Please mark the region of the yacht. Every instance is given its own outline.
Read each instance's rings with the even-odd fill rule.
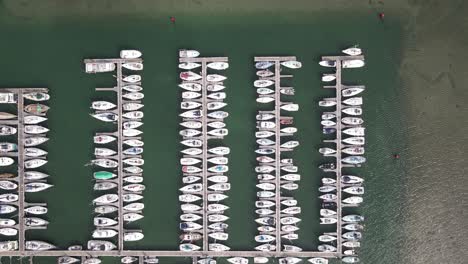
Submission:
[[[0,242],[0,251],[13,251],[18,250],[18,241],[4,241]]]
[[[320,199],[327,200],[336,200],[337,196],[335,194],[331,194],[327,193],[328,194],[320,195],[319,197]]]
[[[281,87],[283,88],[279,88],[281,89],[279,90],[281,94],[288,95],[294,95],[295,93],[295,92],[294,88],[290,87]]]
[[[297,204],[297,200],[293,199],[284,199],[286,200],[282,200],[281,203],[282,204],[286,206],[296,206]]]
[[[135,111],[142,108],[143,106],[144,108],[144,105],[139,103],[135,103],[129,102],[130,103],[126,103],[122,104],[122,109],[125,111]]]
[[[267,121],[265,120],[270,120],[274,118],[275,118],[275,114],[269,113],[264,113],[256,115],[256,120]]]
[[[191,212],[200,210],[201,208],[202,207],[194,204],[182,204],[181,206],[181,210],[185,212],[186,211],[191,211]]]
[[[49,177],[49,175],[41,172],[35,171],[25,171],[24,174],[25,179],[28,180],[38,180],[43,179]]]
[[[288,257],[284,258],[280,258],[278,262],[280,264],[296,264],[302,261],[302,259],[294,257]]]
[[[39,192],[47,189],[53,186],[53,185],[47,183],[39,182],[32,182],[30,183],[26,183],[24,187],[24,191],[27,192]]]
[[[208,226],[209,229],[212,230],[216,231],[220,231],[224,230],[228,228],[228,224],[221,222],[215,222],[209,225]]]
[[[124,233],[124,241],[138,241],[144,238],[144,237],[143,233],[139,232],[130,232],[128,231]]]
[[[98,180],[108,180],[116,177],[117,175],[111,172],[105,171],[98,171],[93,173],[93,177]]]
[[[201,103],[189,101],[185,101],[180,103],[180,108],[184,110],[193,110],[191,109],[199,108],[201,105]]]
[[[25,124],[37,124],[46,121],[47,119],[46,117],[31,115],[29,116],[24,116],[24,120],[23,118]]]
[[[139,75],[131,75],[124,77],[122,80],[129,83],[133,83],[140,82],[141,80],[141,76]]]
[[[301,212],[301,207],[293,206],[295,207],[288,207],[284,209],[281,210],[281,212],[286,214],[291,215],[300,214]]]
[[[91,108],[96,110],[100,110],[104,111],[105,110],[109,110],[115,108],[116,106],[115,104],[110,102],[104,101],[95,101],[93,102],[92,103]]]
[[[126,93],[122,95],[122,97],[130,100],[140,100],[144,98],[144,94],[140,92],[129,92],[131,93]],[[125,106],[128,107],[128,106],[129,105]]]
[[[271,215],[275,213],[276,212],[270,209],[264,208],[259,208],[261,209],[256,209],[255,212],[257,214],[260,216],[266,216]],[[262,226],[258,228],[259,231],[264,232],[270,232],[274,231],[275,228],[268,226]]]
[[[25,248],[26,250],[35,251],[42,251],[54,249],[56,248],[55,246],[49,243],[42,241],[32,240],[30,241],[26,241],[25,244]]]
[[[114,160],[108,159],[96,159],[91,161],[91,164],[102,167],[107,168],[116,168],[118,166],[118,162]]]
[[[181,158],[180,161],[181,165],[192,165],[202,162],[200,159],[192,158]]]
[[[211,172],[220,173],[227,172],[229,169],[230,168],[226,165],[218,165],[208,168],[208,171]]]
[[[181,69],[190,70],[197,68],[201,66],[201,64],[192,62],[182,62],[184,63],[181,63],[177,66]]]
[[[276,126],[275,122],[267,121],[257,121],[257,128],[262,129],[272,129],[276,127]]]
[[[365,162],[366,160],[366,158],[362,156],[349,156],[347,157],[342,159],[342,162],[352,164],[361,164]]]
[[[287,142],[286,142],[282,144],[281,145],[280,147],[282,148],[286,148],[291,149],[296,147],[299,146],[299,141],[289,141]]]
[[[222,212],[228,209],[229,209],[229,207],[225,205],[221,204],[213,203],[215,204],[208,204],[207,208],[208,212]]]
[[[257,131],[259,132],[255,132],[256,139],[257,138],[267,138],[272,136],[276,134],[275,133],[271,131]]]
[[[135,62],[131,63],[123,63],[122,66],[123,67],[127,69],[136,71],[141,70],[143,70],[143,64],[138,62]]]
[[[124,264],[129,264],[134,262],[138,260],[138,258],[137,257],[127,256],[125,258],[124,256],[121,260],[121,263]]]
[[[229,66],[230,65],[226,62],[211,62],[206,65],[207,67],[215,70],[224,70],[228,68]]]
[[[224,92],[214,92],[216,93],[211,93],[207,95],[207,98],[217,100],[222,100],[226,98],[226,93]]]
[[[351,223],[352,224],[347,224],[343,226],[343,229],[351,231],[355,231],[362,230],[365,228],[363,226],[359,224],[355,224]]]
[[[288,240],[297,240],[299,236],[298,234],[294,233],[288,233],[281,236],[281,237]]]
[[[336,211],[328,209],[320,209],[320,215],[324,217],[328,217],[335,216],[337,214]]]
[[[262,96],[264,97],[259,97],[255,100],[259,103],[269,103],[275,101],[275,98],[270,96]]]
[[[186,92],[182,92],[182,98],[185,99],[194,99],[200,97],[201,97],[201,93],[189,91],[184,91]]]
[[[68,256],[63,256],[58,258],[58,264],[71,264],[81,261],[77,258],[76,258]]]
[[[276,170],[276,168],[272,166],[267,166],[263,165],[265,166],[259,166],[255,167],[255,172],[260,173],[269,173]]]
[[[336,180],[331,178],[322,178],[322,183],[325,184],[335,184],[336,182]]]
[[[181,234],[179,237],[181,241],[196,241],[202,239],[203,236],[201,234],[195,233],[183,233],[185,234]]]
[[[46,101],[50,99],[50,95],[46,93],[38,92],[31,92],[33,93],[29,93],[23,94],[23,97],[29,100],[36,101]]]
[[[216,183],[218,184],[211,185],[207,188],[214,191],[226,191],[230,190],[230,183]]]
[[[18,186],[17,184],[11,181],[1,180],[0,183],[0,189],[7,190],[13,190],[17,188]]]
[[[275,221],[276,222],[274,217],[262,217],[255,219],[256,222],[261,225],[275,225]]]
[[[275,184],[271,183],[269,183],[263,182],[265,183],[260,183],[256,185],[257,188],[267,191],[275,190],[276,188]]]
[[[362,118],[356,117],[343,117],[345,118],[341,118],[343,119],[341,120],[343,124],[352,125],[360,125],[364,123],[364,120]]]
[[[362,54],[362,50],[361,49],[357,47],[357,45],[343,50],[342,51],[342,52],[348,55],[353,56],[361,55]]]
[[[260,163],[271,163],[275,161],[275,159],[267,156],[260,156],[255,159]],[[257,139],[257,143],[259,142]],[[272,142],[274,143],[273,140]]]
[[[282,231],[287,232],[294,232],[300,230],[298,229],[300,228],[295,225],[282,225],[281,228]]]
[[[94,152],[95,156],[111,156],[116,154],[116,152],[114,150],[106,148],[95,148]]]
[[[274,84],[274,81],[267,79],[263,79],[261,80],[255,80],[254,83],[254,87],[262,88],[270,86]]]
[[[297,104],[286,104],[284,106],[283,104],[280,108],[283,110],[288,111],[298,111],[299,109],[299,105]]]
[[[184,129],[180,131],[179,134],[184,137],[194,137],[199,135],[200,133],[201,135],[201,131],[194,129]]]
[[[126,59],[132,59],[141,57],[142,53],[140,51],[136,50],[121,50],[120,53],[120,57]]]
[[[17,130],[16,128],[10,126],[4,125],[0,125],[0,136],[4,136],[16,134]]]
[[[184,71],[186,72],[181,72],[179,76],[180,78],[181,79],[187,81],[193,81],[198,80],[202,78],[202,76],[198,74],[191,71]]]
[[[12,103],[17,103],[17,98],[18,96],[14,93],[0,93],[0,102],[1,104]]]
[[[27,137],[26,139],[25,137],[24,143],[26,147],[36,146],[41,144],[49,140],[47,137]]]
[[[87,243],[87,247],[89,250],[98,251],[109,251],[114,249],[117,247],[112,242],[99,240],[89,240]]]
[[[102,261],[98,258],[87,258],[81,263],[86,264],[100,264],[101,262]]]
[[[255,66],[257,69],[264,70],[274,65],[274,63],[273,62],[265,61],[260,61],[262,62],[257,62],[255,65]]]
[[[289,68],[293,69],[297,69],[302,67],[302,63],[298,61],[283,61],[285,62],[281,62],[281,65],[286,67]]]
[[[125,149],[123,152],[123,154],[128,155],[138,155],[142,153],[143,153],[143,148],[141,147],[132,147]]]
[[[24,128],[24,132],[30,134],[43,134],[49,131],[49,129],[38,125],[25,125]]]
[[[24,109],[26,113],[37,115],[45,115],[49,109],[49,107],[45,105],[41,104],[28,104],[30,105],[26,105]]]
[[[364,88],[358,87],[351,87],[342,90],[342,95],[345,97],[351,97],[356,95],[359,94],[364,91]]]
[[[227,112],[223,111],[215,111],[208,114],[208,116],[212,118],[218,119],[222,119],[227,117],[230,115]]]
[[[183,50],[179,50],[179,57],[184,58],[189,58],[198,57],[200,54],[201,53],[195,50],[189,50],[181,49]]]
[[[257,177],[258,180],[266,181],[270,181],[275,179],[275,176],[274,176],[270,174],[258,174]]]
[[[184,118],[199,118],[203,116],[203,114],[201,110],[191,110],[180,114],[179,116],[183,117]]]
[[[360,242],[356,241],[346,241],[348,242],[344,242],[343,245],[345,247],[351,248],[355,248],[360,247]]]
[[[329,127],[334,126],[337,124],[333,121],[329,120],[322,120],[321,122],[321,126],[322,125],[325,127]]]
[[[332,113],[325,113],[323,114],[322,114],[321,118],[324,120],[328,120],[333,119],[337,116],[336,115]]]
[[[319,148],[319,152],[324,155],[330,155],[336,153],[336,150],[335,150],[331,148]]]
[[[272,140],[267,138],[259,138],[261,139],[257,139],[256,142],[258,144],[264,146],[274,145],[275,143],[276,142]]]

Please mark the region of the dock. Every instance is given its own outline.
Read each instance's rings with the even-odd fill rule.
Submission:
[[[202,132],[200,136],[202,142],[202,169],[201,173],[203,189],[202,194],[203,205],[202,214],[202,221],[203,225],[202,232],[203,240],[202,251],[209,251],[209,243],[208,216],[210,212],[208,212],[208,201],[207,197],[209,193],[213,193],[213,191],[208,190],[208,177],[216,173],[208,172],[208,158],[216,156],[208,153],[208,139],[213,138],[221,139],[224,137],[215,137],[208,134],[208,123],[214,121],[224,121],[222,120],[213,120],[208,118],[207,103],[221,100],[212,99],[207,97],[208,93],[206,88],[208,83],[207,78],[207,64],[213,62],[228,62],[228,57],[183,57],[179,58],[179,63],[189,62],[201,64],[201,75],[202,77],[200,82],[202,95],[200,103],[201,103],[202,115],[201,119],[202,127]],[[191,156],[183,156],[187,158]]]
[[[139,103],[139,101],[128,101],[123,98],[123,90],[122,88],[125,84],[130,85],[134,83],[124,83],[122,79],[124,78],[122,68],[124,63],[140,63],[144,62],[141,58],[131,59],[115,58],[117,59],[85,59],[83,63],[112,63],[116,64],[116,86],[109,88],[95,88],[96,91],[109,91],[116,92],[116,101],[117,109],[104,111],[105,112],[112,112],[118,115],[117,124],[117,131],[106,133],[98,133],[95,135],[109,135],[117,137],[117,153],[115,156],[107,157],[96,157],[99,158],[109,158],[117,161],[118,164],[117,169],[117,181],[113,181],[117,183],[117,195],[119,196],[119,200],[114,204],[112,205],[118,207],[118,216],[117,218],[118,224],[117,228],[118,234],[117,242],[118,240],[117,248],[119,251],[124,250],[124,236],[126,231],[135,231],[133,230],[125,230],[123,216],[126,213],[123,211],[124,203],[122,197],[128,192],[123,189],[123,177],[129,175],[123,169],[124,165],[123,161],[127,156],[123,154],[124,148],[124,140],[131,139],[140,139],[140,137],[125,137],[123,134],[123,124],[124,120],[123,115],[123,104],[128,102]],[[139,119],[132,119],[132,121],[142,121]],[[138,72],[133,73],[138,75]],[[100,112],[97,109],[96,112]],[[141,213],[140,211],[135,213]],[[98,226],[96,229],[100,229]]]

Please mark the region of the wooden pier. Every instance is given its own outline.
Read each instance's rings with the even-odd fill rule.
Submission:
[[[218,100],[207,98],[207,91],[206,87],[208,83],[207,80],[207,64],[213,62],[228,62],[228,57],[185,57],[183,58],[179,58],[179,63],[190,62],[201,64],[201,74],[202,78],[200,82],[202,95],[200,103],[201,103],[202,115],[201,119],[202,127],[201,139],[202,141],[202,169],[201,173],[203,189],[202,194],[203,205],[202,214],[203,212],[202,219],[203,231],[202,229],[203,240],[202,251],[209,251],[209,242],[208,217],[209,213],[207,209],[208,207],[208,201],[207,197],[210,192],[208,188],[209,183],[208,178],[212,173],[208,171],[208,159],[211,156],[208,152],[208,139],[217,137],[215,137],[208,135],[208,130],[207,123],[214,121],[223,121],[221,120],[212,120],[207,117],[207,103],[214,101],[220,101]],[[222,137],[218,138],[222,140]]]
[[[332,155],[336,156],[336,168],[334,171],[336,172],[337,204],[337,226],[336,231],[337,241],[336,239],[337,247],[337,253],[339,258],[343,257],[343,251],[342,246],[343,242],[342,233],[342,219],[343,215],[342,208],[347,206],[346,204],[342,204],[342,189],[343,187],[341,182],[342,170],[345,166],[342,162],[342,148],[350,147],[342,142],[342,129],[346,126],[341,123],[343,103],[342,105],[342,90],[348,87],[342,84],[342,62],[348,60],[364,60],[364,56],[360,55],[358,56],[323,56],[321,60],[336,61],[336,86],[324,86],[325,89],[334,88],[336,93],[335,98],[337,103],[335,112],[330,112],[336,115],[336,140],[324,141],[325,142],[332,142],[336,144],[336,153]]]
[[[98,133],[95,135],[111,135],[117,137],[117,155],[110,157],[101,157],[104,158],[110,158],[116,160],[118,164],[117,171],[117,180],[113,182],[117,183],[117,195],[119,196],[119,200],[114,204],[118,209],[118,225],[117,229],[118,233],[118,239],[117,250],[124,250],[124,237],[126,229],[125,230],[123,217],[124,213],[123,208],[124,206],[122,196],[127,193],[123,188],[123,177],[127,175],[123,170],[124,165],[123,161],[126,157],[123,153],[123,141],[129,139],[140,139],[140,137],[125,137],[123,134],[123,104],[128,102],[139,103],[139,101],[126,101],[123,97],[123,85],[124,87],[122,65],[125,63],[141,63],[144,61],[140,58],[132,59],[115,58],[117,59],[85,59],[84,63],[116,63],[116,79],[117,83],[115,87],[111,88],[96,88],[95,91],[111,91],[116,92],[117,98],[117,110],[110,110],[104,112],[113,112],[118,115],[117,124],[117,131],[108,133]],[[139,119],[132,119],[132,121],[142,121]],[[98,226],[96,229],[100,229]]]

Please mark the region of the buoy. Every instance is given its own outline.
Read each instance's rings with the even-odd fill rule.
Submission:
[[[177,22],[176,21],[175,17],[171,16],[170,19],[171,22],[173,23]]]
[[[400,155],[399,154],[395,154],[392,156],[396,159],[399,159],[400,157]]]
[[[380,14],[379,12],[379,17],[382,21],[384,19],[385,15],[382,11]]]

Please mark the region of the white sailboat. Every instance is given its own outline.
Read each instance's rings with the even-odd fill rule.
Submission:
[[[129,92],[138,92],[143,90],[144,89],[140,86],[135,84],[130,84],[132,85],[128,85],[122,86],[122,89]]]
[[[121,96],[123,97],[130,100],[140,100],[144,98],[144,94],[140,92],[129,92],[131,93],[126,93]]]
[[[24,132],[30,134],[41,134],[45,133],[49,131],[49,129],[38,125],[25,125],[24,128]]]
[[[201,64],[192,62],[182,62],[184,63],[181,63],[177,66],[181,69],[190,70],[197,68],[201,66]]]
[[[125,103],[122,105],[122,109],[125,111],[134,111],[142,108],[145,105],[138,103]]]
[[[297,69],[302,67],[302,63],[298,61],[283,61],[285,62],[281,62],[281,65],[286,67],[289,68],[293,69]]]
[[[217,110],[222,108],[227,105],[227,103],[221,102],[210,102],[208,103],[207,104],[207,109],[210,110]]]
[[[184,91],[186,92],[182,92],[182,98],[185,99],[194,99],[200,97],[201,97],[201,93],[189,91]]]
[[[45,117],[33,115],[29,115],[31,116],[24,116],[24,120],[23,118],[25,124],[37,124],[45,121],[48,119]]]
[[[129,83],[133,83],[140,82],[141,80],[141,76],[139,75],[131,75],[124,77],[122,80]]]
[[[207,151],[213,154],[220,155],[226,155],[230,153],[230,148],[228,147],[214,147],[216,148],[212,148]]]
[[[141,57],[142,53],[140,51],[136,50],[121,50],[120,53],[120,57],[126,59],[132,59]]]
[[[183,50],[179,50],[179,57],[184,58],[189,58],[198,57],[200,54],[201,53],[196,50],[191,50],[181,49]]]
[[[216,74],[209,74],[207,75],[206,76],[206,80],[209,82],[219,82],[223,81],[227,79],[228,78],[222,75]]]
[[[362,54],[362,50],[356,46],[355,46],[342,50],[342,52],[348,55],[353,56],[361,55]]]
[[[343,117],[345,118],[341,118],[343,119],[341,120],[343,124],[352,125],[360,125],[364,123],[364,120],[362,118],[356,117]]]
[[[336,79],[336,74],[323,74],[321,80],[324,82],[330,82]]]
[[[208,63],[207,66],[209,68],[217,70],[224,70],[228,68],[229,66],[230,65],[226,62],[210,62],[212,63]]]
[[[346,60],[342,62],[342,68],[359,68],[364,66],[365,64],[366,63],[362,60],[361,60],[355,59],[357,60]]]
[[[347,105],[355,106],[362,105],[363,101],[363,98],[361,97],[354,97],[350,98],[343,100],[343,103]]]
[[[358,107],[350,107],[342,109],[342,112],[349,115],[357,116],[362,114],[362,108]]]
[[[263,79],[259,80],[255,80],[254,83],[254,87],[262,88],[270,86],[274,84],[274,81],[272,80],[266,79]]]
[[[364,88],[358,87],[350,87],[346,89],[343,89],[342,91],[342,95],[345,97],[350,97],[358,94],[364,91]]]
[[[266,103],[273,102],[275,99],[273,97],[269,96],[263,96],[265,97],[260,97],[255,100],[259,103]]]
[[[280,107],[282,110],[289,111],[298,111],[299,109],[299,105],[297,104],[285,104],[287,105],[283,105]]]

